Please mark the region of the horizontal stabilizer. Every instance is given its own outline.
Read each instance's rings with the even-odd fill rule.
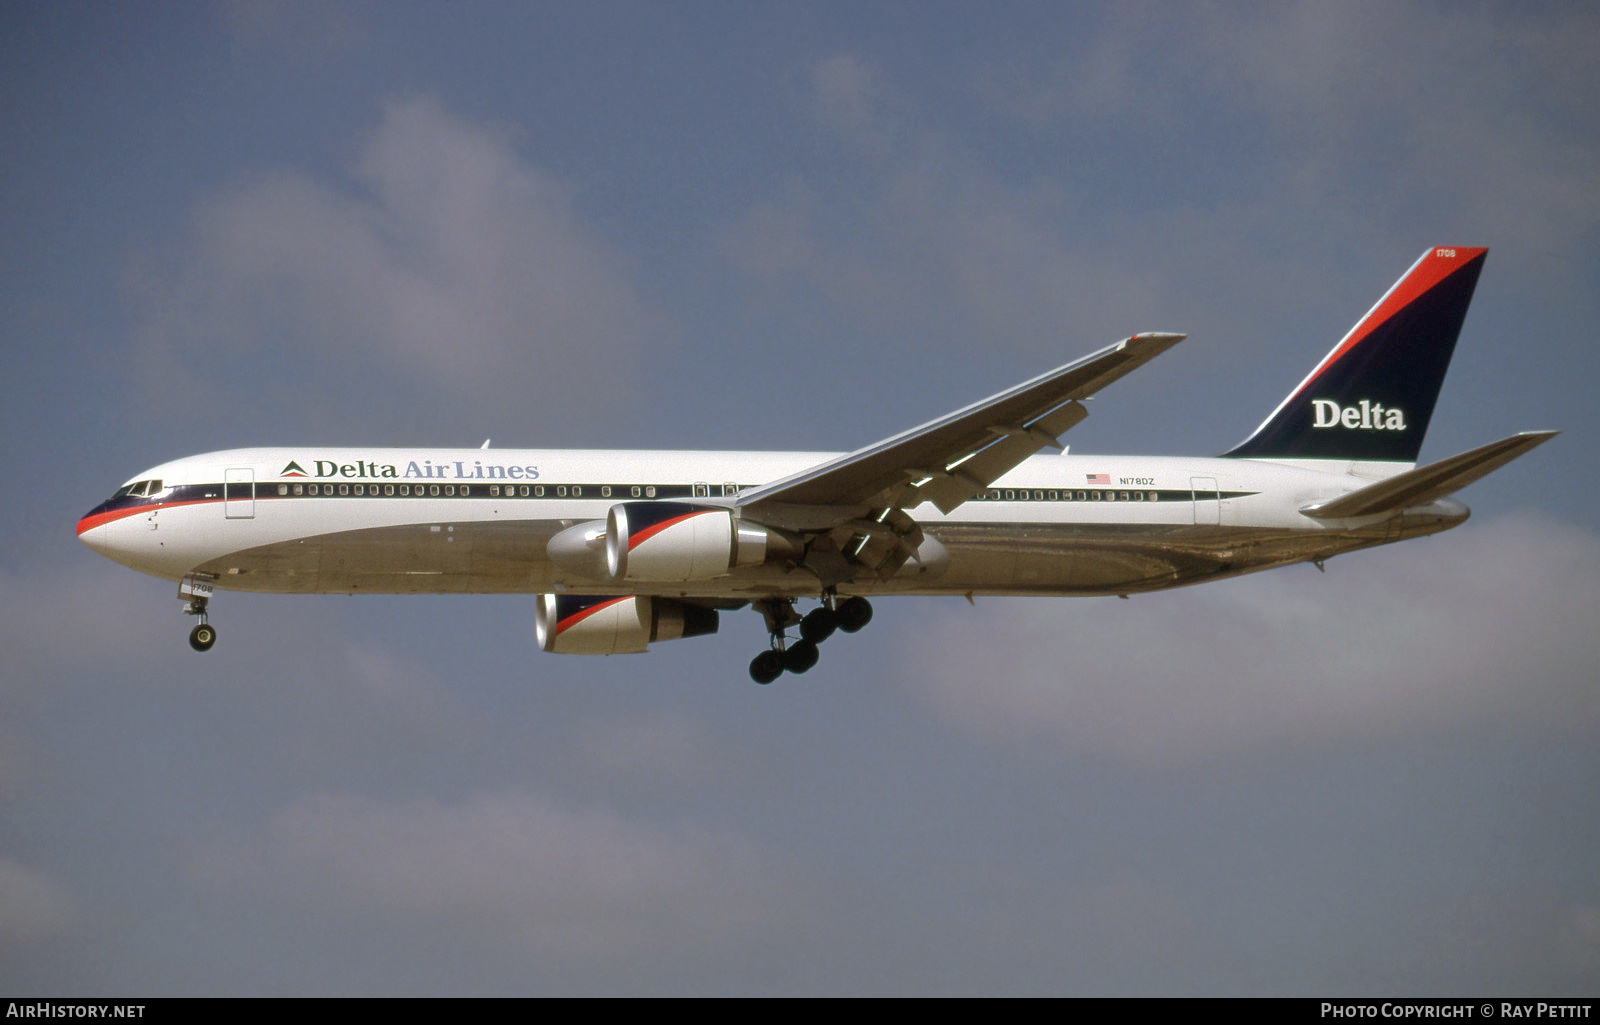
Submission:
[[[1301,513],[1320,519],[1354,518],[1392,512],[1424,504],[1448,495],[1473,482],[1555,436],[1558,431],[1531,431],[1520,433],[1443,460],[1410,470],[1337,498],[1302,508]]]

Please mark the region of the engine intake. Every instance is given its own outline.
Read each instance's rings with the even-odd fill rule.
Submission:
[[[645,652],[650,642],[716,633],[720,623],[717,610],[652,596],[579,596],[544,593],[539,596],[535,614],[536,636],[542,651],[569,654],[605,654]]]

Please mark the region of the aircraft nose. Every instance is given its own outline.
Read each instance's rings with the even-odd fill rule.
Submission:
[[[91,549],[103,555],[110,555],[109,536],[117,521],[104,515],[105,508],[103,504],[81,517],[77,525],[77,538]]]

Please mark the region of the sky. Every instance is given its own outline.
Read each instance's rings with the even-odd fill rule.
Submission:
[[[240,2],[0,4],[0,428],[11,468],[0,495],[0,992],[70,995],[1595,995],[1600,981],[1600,468],[1593,326],[1600,318],[1600,12],[1581,3],[316,3]],[[1437,244],[1492,247],[1421,457],[1435,460],[1526,428],[1563,435],[1460,494],[1475,515],[1451,533],[1199,588],[1117,599],[886,598],[866,631],[828,641],[817,669],[758,688],[745,672],[765,633],[752,612],[725,613],[720,634],[604,659],[539,653],[531,597],[217,596],[215,650],[194,654],[174,586],[103,560],[74,539],[75,520],[143,469],[194,452],[264,444],[853,450],[1143,330],[1187,331],[1189,340],[1100,394],[1069,440],[1074,452],[1212,455],[1241,441],[1420,253]]]

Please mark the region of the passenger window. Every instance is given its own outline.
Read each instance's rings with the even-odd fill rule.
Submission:
[[[345,496],[349,494],[349,484],[340,484],[338,493],[342,496]]]
[[[438,485],[434,484],[429,486],[429,492],[431,496],[436,497],[438,496],[440,490]]]
[[[277,487],[277,494],[280,496],[287,496],[289,489],[287,484],[279,484]]]
[[[612,491],[611,486],[607,485],[601,487],[601,497],[611,497]]]
[[[645,491],[646,497],[652,499],[656,497],[656,487],[652,485],[653,486],[646,486]]]
[[[395,494],[395,485],[389,484],[384,486],[384,493],[387,498]]]

